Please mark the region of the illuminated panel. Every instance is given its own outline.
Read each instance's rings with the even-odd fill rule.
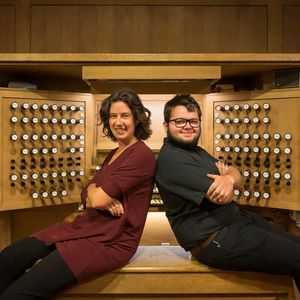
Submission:
[[[2,209],[11,209],[62,204],[79,201],[82,186],[85,182],[87,161],[86,153],[87,149],[87,135],[86,131],[87,109],[87,99],[84,95],[60,93],[42,95],[24,92],[12,95],[8,91],[9,95],[3,94],[2,101],[2,120],[1,124],[3,145],[2,156],[3,163],[2,174],[2,198],[1,205]]]
[[[243,185],[241,190],[235,190],[235,198],[240,203],[249,205],[291,209],[300,209],[299,190],[299,135],[298,131],[299,117],[299,95],[293,90],[291,95],[287,92],[271,92],[263,94],[238,93],[231,96],[227,94],[211,96],[211,119],[213,129],[211,139],[212,154],[227,164],[238,168],[243,178]]]

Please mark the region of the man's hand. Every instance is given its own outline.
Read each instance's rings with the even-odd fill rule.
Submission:
[[[217,204],[225,204],[231,202],[233,197],[233,190],[234,180],[229,174],[228,176],[229,170],[228,172],[229,167],[222,162],[218,161],[216,165],[220,173],[220,175],[210,174],[206,175],[210,178],[214,180],[214,181],[207,191],[207,196],[209,200]]]
[[[217,161],[219,162],[216,162],[216,165],[218,169],[221,176],[226,175],[227,175],[229,167],[228,165],[224,164],[225,163],[221,161]]]

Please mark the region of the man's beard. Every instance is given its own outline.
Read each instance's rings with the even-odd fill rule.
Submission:
[[[197,146],[200,136],[200,131],[199,133],[193,140],[189,141],[184,141],[180,140],[173,136],[168,127],[167,133],[167,137],[169,142],[174,145],[180,148],[187,150],[195,150]]]

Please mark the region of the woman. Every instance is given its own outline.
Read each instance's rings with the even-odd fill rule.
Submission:
[[[100,110],[100,116],[104,134],[109,138],[118,143],[118,147],[109,153],[98,172],[83,190],[81,196],[85,211],[72,222],[55,224],[33,234],[29,237],[16,242],[2,251],[0,255],[0,285],[1,300],[8,299],[21,300],[32,299],[49,299],[65,288],[101,273],[113,270],[127,263],[136,251],[142,232],[147,214],[154,182],[155,158],[152,152],[141,140],[145,140],[151,135],[150,124],[150,111],[145,108],[136,94],[126,91],[119,91],[105,99]],[[35,264],[37,260],[43,258],[39,263]]]

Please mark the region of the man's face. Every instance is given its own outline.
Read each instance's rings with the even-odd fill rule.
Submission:
[[[184,106],[180,105],[181,106],[177,106],[172,110],[169,123],[164,122],[164,127],[168,137],[171,142],[175,142],[179,146],[186,149],[193,149],[197,146],[201,131],[200,127],[200,123],[198,113],[195,111],[188,111]],[[190,120],[190,122],[186,122],[185,126],[181,127],[185,120]],[[198,127],[196,126],[199,121]],[[181,119],[178,123],[178,119]],[[192,122],[192,127],[191,125]]]

